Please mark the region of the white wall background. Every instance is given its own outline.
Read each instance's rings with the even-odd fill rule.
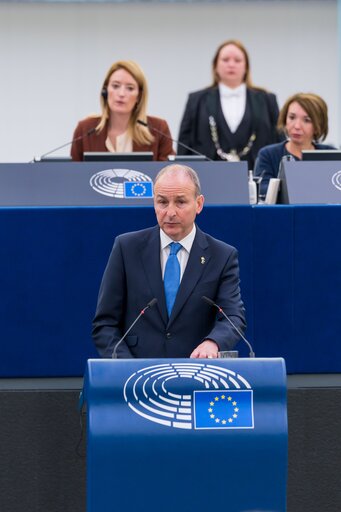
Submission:
[[[104,75],[112,62],[121,59],[134,59],[142,66],[148,79],[150,90],[149,113],[165,118],[169,123],[173,137],[177,137],[180,120],[188,93],[208,85],[211,79],[210,70],[211,60],[217,46],[226,39],[239,37],[250,53],[252,74],[254,83],[276,92],[280,106],[290,94],[300,91],[311,91],[319,94],[328,102],[330,118],[330,132],[327,141],[340,146],[338,90],[338,56],[337,3],[331,0],[311,1],[245,1],[231,3],[179,4],[26,4],[0,3],[0,162],[24,162],[70,140],[77,121],[90,113],[99,111],[99,92]],[[58,154],[69,154],[68,148]]]

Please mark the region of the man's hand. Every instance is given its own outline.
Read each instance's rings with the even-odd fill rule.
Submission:
[[[218,351],[219,349],[217,345],[214,341],[210,340],[206,340],[203,342],[197,347],[195,349],[191,354],[190,357],[193,358],[217,358],[218,356]]]

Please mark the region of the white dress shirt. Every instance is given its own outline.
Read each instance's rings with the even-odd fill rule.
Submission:
[[[180,267],[180,283],[183,276],[188,260],[189,256],[195,236],[196,232],[196,228],[195,223],[190,233],[183,239],[178,241],[182,246],[177,255],[179,261]],[[174,242],[165,232],[160,229],[160,256],[161,264],[162,278],[164,278],[165,267],[170,251],[169,245]]]
[[[236,88],[232,89],[221,83],[219,83],[219,91],[222,110],[226,121],[232,133],[235,133],[237,129],[243,118],[246,106],[246,85],[247,84],[243,83]]]

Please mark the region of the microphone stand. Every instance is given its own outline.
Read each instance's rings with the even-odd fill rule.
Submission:
[[[47,156],[76,142],[88,136],[89,136],[96,131],[96,128],[91,128],[84,134],[77,137],[66,143],[62,144],[62,145],[47,152],[40,156],[36,157],[35,157],[28,163],[33,163],[40,162]]]
[[[128,334],[140,318],[145,312],[145,311],[151,307],[153,307],[157,300],[156,298],[153,298],[147,305],[145,308],[143,308],[137,317],[117,343],[114,348],[112,355],[112,358],[115,359],[117,358],[117,351],[118,347],[123,341]]]
[[[254,358],[255,354],[253,350],[251,345],[231,319],[226,315],[222,308],[218,305],[212,300],[205,296],[202,296],[202,299],[212,306],[216,307],[218,310],[230,324],[243,340],[247,345],[250,351],[249,356],[250,358]]]

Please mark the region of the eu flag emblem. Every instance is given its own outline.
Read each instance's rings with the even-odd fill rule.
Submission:
[[[153,198],[153,183],[144,181],[124,181],[124,198]]]
[[[253,405],[253,390],[226,390],[214,391],[194,391],[194,416],[196,429],[231,429],[254,428]]]

